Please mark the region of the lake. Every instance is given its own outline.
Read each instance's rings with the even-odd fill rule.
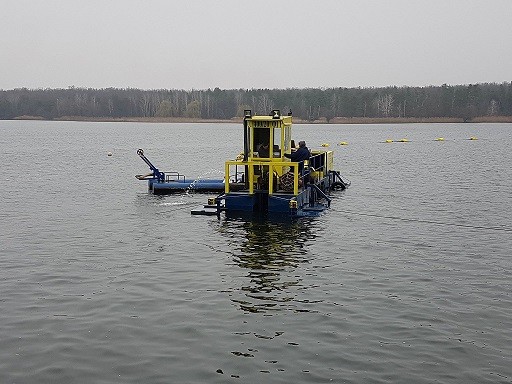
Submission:
[[[189,211],[207,202],[208,194],[148,195],[146,184],[133,176],[149,170],[135,153],[139,147],[161,171],[179,171],[190,177],[221,177],[225,160],[234,158],[242,149],[242,124],[175,124],[0,121],[0,143],[3,180],[0,184],[0,383],[508,383],[512,382],[512,150],[512,124],[303,125],[294,125],[294,141],[305,140],[311,150],[329,142],[342,176],[353,183],[347,190],[334,193],[330,209],[317,218],[275,221],[194,216]]]

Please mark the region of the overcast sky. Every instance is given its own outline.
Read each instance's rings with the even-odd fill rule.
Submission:
[[[69,86],[100,88],[110,87],[151,89],[266,88],[414,86],[512,81],[512,0],[187,0],[0,0],[0,89],[27,88],[65,88]]]

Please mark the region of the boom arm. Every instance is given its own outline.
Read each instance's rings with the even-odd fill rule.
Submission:
[[[137,151],[137,155],[147,164],[152,172],[153,178],[157,179],[160,183],[165,181],[165,173],[160,171],[159,170],[159,169],[155,167],[145,155],[143,149],[138,149]]]

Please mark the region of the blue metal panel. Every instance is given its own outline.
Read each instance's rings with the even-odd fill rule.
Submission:
[[[225,207],[227,210],[238,211],[252,212],[254,208],[255,203],[255,199],[254,195],[243,194],[233,193],[229,193],[224,196]]]
[[[269,196],[268,205],[268,213],[290,213],[290,200],[295,196],[290,194],[287,195],[283,194],[275,194]]]

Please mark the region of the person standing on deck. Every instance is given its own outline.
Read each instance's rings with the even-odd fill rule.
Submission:
[[[300,163],[299,164],[299,168],[298,169],[299,173],[301,173],[304,167],[304,160],[309,160],[309,159],[311,155],[309,150],[306,145],[305,141],[299,141],[299,148],[295,151],[289,154],[285,154],[284,156],[291,159],[291,161]]]

